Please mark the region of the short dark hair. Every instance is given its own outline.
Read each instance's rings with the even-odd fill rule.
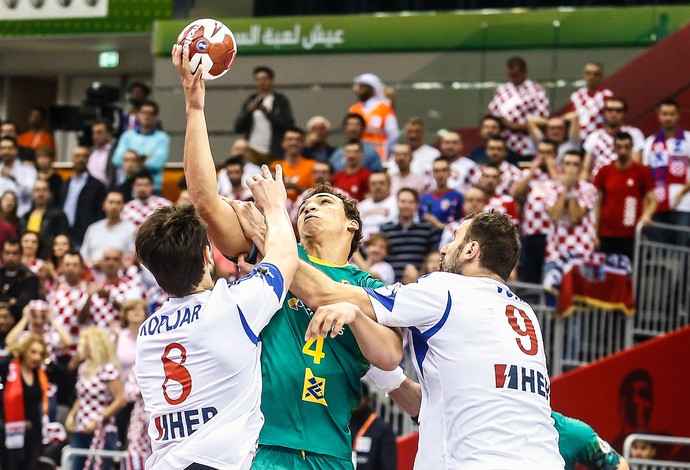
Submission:
[[[129,92],[131,93],[135,88],[139,88],[143,91],[145,96],[147,97],[150,95],[150,91],[151,91],[149,86],[143,82],[139,81],[135,81],[130,84],[128,88]]]
[[[480,122],[480,126],[485,121],[490,120],[496,122],[498,125],[500,130],[503,131],[504,129],[504,125],[500,118],[494,115],[485,115]]]
[[[226,159],[223,163],[223,167],[226,167],[232,165],[238,165],[242,167],[244,167],[244,158],[241,156],[237,156],[233,157],[231,156]]]
[[[619,132],[615,135],[614,140],[614,142],[620,140],[626,140],[632,143],[633,143],[633,139],[631,135],[627,132]]]
[[[16,238],[12,238],[5,240],[3,244],[3,252],[6,245],[14,246],[18,246],[19,251],[20,256],[22,254],[22,250],[20,240]]]
[[[97,125],[104,125],[106,129],[109,133],[113,133],[113,128],[112,124],[109,119],[98,118],[92,122],[91,127],[92,128]]]
[[[345,147],[351,145],[356,145],[359,149],[359,150],[363,152],[364,146],[363,148],[363,143],[358,139],[351,139],[346,142]]]
[[[501,277],[504,281],[508,279],[519,259],[521,251],[521,245],[519,233],[511,219],[506,213],[493,211],[486,212],[479,212],[467,215],[465,219],[470,221],[468,229],[461,244],[463,245],[472,241],[477,241],[481,247],[481,254],[479,260],[479,266],[485,268]]]
[[[349,253],[348,258],[352,256],[358,249],[361,242],[362,236],[363,226],[360,214],[358,208],[358,201],[352,198],[348,198],[335,188],[329,183],[325,183],[321,184],[318,184],[309,190],[304,199],[306,201],[316,194],[323,193],[331,194],[339,198],[343,203],[345,215],[347,219],[357,222],[358,227],[356,231],[354,232]]]
[[[435,158],[433,163],[435,164],[437,162],[445,162],[449,164],[451,163],[449,158],[445,156],[440,156],[436,158]]]
[[[490,141],[501,141],[505,150],[508,150],[507,140],[502,136],[500,135],[492,135],[487,138],[485,146],[486,144],[487,146]]]
[[[274,79],[275,75],[274,71],[269,67],[264,65],[260,65],[262,66],[258,66],[253,69],[252,75],[255,75],[261,72],[262,72],[266,73],[269,77],[270,79]]]
[[[604,107],[604,109],[606,108],[609,102],[613,101],[620,102],[623,106],[623,112],[627,112],[628,108],[627,101],[623,98],[619,96],[613,96],[606,100]]]
[[[419,193],[415,189],[408,187],[404,187],[399,190],[398,191],[396,195],[396,200],[398,199],[400,194],[404,192],[410,193],[414,198],[415,202],[419,203],[420,199]]]
[[[138,179],[146,179],[150,181],[153,185],[154,182],[152,174],[147,170],[139,170],[134,176],[132,181],[133,185]]]
[[[363,117],[359,114],[355,113],[347,113],[343,119],[342,124],[343,128],[346,125],[347,121],[351,119],[355,119],[359,121],[363,128],[366,128],[366,122]]]
[[[83,257],[79,251],[72,248],[62,256],[64,260],[64,256],[74,256],[78,257],[81,266],[84,267],[85,265]]]
[[[507,68],[511,69],[514,68],[518,68],[522,71],[526,71],[527,69],[527,65],[525,60],[521,57],[517,56],[512,56],[514,57],[509,58],[506,63]]]
[[[541,144],[545,144],[550,145],[553,149],[554,153],[557,153],[559,145],[556,141],[555,141],[551,139],[545,138],[540,141],[537,145]]]
[[[295,126],[291,126],[291,127],[286,128],[283,135],[288,133],[289,132],[298,133],[300,136],[300,138],[304,139],[305,135],[305,131],[304,130],[300,128]]]
[[[671,98],[668,98],[663,100],[659,103],[658,108],[662,106],[673,106],[677,111],[679,110],[679,106],[677,102]]]
[[[159,115],[159,110],[160,110],[159,106],[155,101],[151,100],[144,100],[139,107],[139,109],[140,109],[145,106],[149,106],[154,108],[154,112],[156,116]]]
[[[14,137],[8,136],[3,136],[5,137],[0,137],[0,142],[5,141],[9,141],[13,144],[14,148],[18,149],[18,145],[17,141]]]
[[[140,227],[137,232],[135,242],[137,257],[151,272],[162,289],[171,296],[182,297],[190,294],[203,278],[205,269],[204,250],[210,244],[205,224],[191,204],[186,204],[181,206],[167,205],[156,210]]]
[[[584,159],[584,155],[582,151],[577,149],[573,149],[566,151],[563,156],[564,157],[567,155],[573,155],[579,157],[579,158],[581,161],[581,163]]]

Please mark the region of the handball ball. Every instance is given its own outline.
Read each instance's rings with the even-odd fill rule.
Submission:
[[[183,47],[189,46],[190,67],[194,75],[201,65],[203,71],[201,78],[205,80],[214,80],[225,74],[231,66],[235,58],[237,51],[236,42],[233,34],[230,29],[221,22],[213,19],[198,19],[186,26],[178,37],[177,43]]]

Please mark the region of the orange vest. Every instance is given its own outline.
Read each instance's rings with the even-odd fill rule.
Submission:
[[[385,123],[388,116],[396,114],[390,106],[382,100],[372,111],[364,111],[362,102],[357,102],[350,107],[349,112],[361,115],[366,123],[365,131],[362,140],[374,146],[383,162],[387,159],[387,153],[386,145],[387,135],[385,129]]]

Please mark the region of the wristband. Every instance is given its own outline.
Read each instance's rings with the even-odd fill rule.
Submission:
[[[400,366],[396,367],[393,371],[384,371],[372,365],[366,375],[366,377],[373,381],[376,386],[387,394],[398,389],[407,377]]]

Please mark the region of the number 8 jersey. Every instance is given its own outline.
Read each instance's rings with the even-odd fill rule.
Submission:
[[[264,419],[260,411],[261,383],[261,344],[258,335],[285,299],[286,291],[282,275],[274,265],[261,262],[250,274],[231,284],[219,279],[213,289],[180,298],[171,298],[153,315],[146,320],[139,329],[135,367],[137,380],[150,418],[148,430],[153,452],[146,464],[147,469],[185,468],[194,462],[219,469],[246,469],[250,467]]]

